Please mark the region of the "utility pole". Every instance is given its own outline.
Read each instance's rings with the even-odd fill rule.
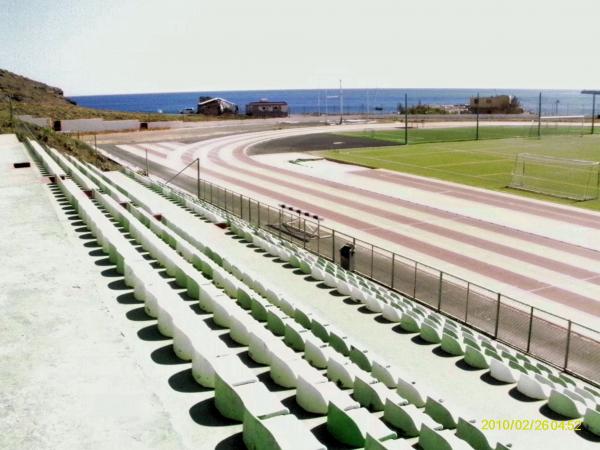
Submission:
[[[541,128],[542,108],[542,93],[541,90],[539,94],[538,111],[538,138],[542,137],[541,136]]]
[[[149,166],[148,155],[148,151],[149,150],[145,149],[145,153],[146,171],[146,176],[149,176]]]
[[[480,93],[477,94],[476,109],[476,140],[479,140],[479,131],[480,111]]]

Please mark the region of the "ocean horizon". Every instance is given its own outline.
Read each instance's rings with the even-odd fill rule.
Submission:
[[[448,105],[467,104],[471,96],[510,95],[518,97],[523,108],[527,111],[537,113],[540,92],[542,92],[542,115],[590,115],[592,109],[590,96],[584,95],[577,90],[496,89],[458,88],[454,89],[420,88],[405,89],[395,88],[379,89],[343,89],[343,114],[392,114],[398,111],[398,104],[404,104],[404,95],[408,95],[408,105],[426,104],[433,105]],[[340,89],[287,89],[285,90],[253,90],[207,91],[157,93],[75,96],[68,97],[81,106],[98,109],[131,112],[176,114],[184,108],[195,108],[200,96],[223,97],[237,104],[242,114],[247,103],[263,99],[275,101],[287,101],[291,114],[340,114]]]

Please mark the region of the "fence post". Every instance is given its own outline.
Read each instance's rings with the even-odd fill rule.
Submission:
[[[530,351],[531,338],[532,334],[533,318],[534,307],[530,305],[530,316],[528,334],[527,345],[526,352],[529,353]]]
[[[375,246],[371,245],[371,259],[370,272],[370,276],[373,280],[374,278],[374,247]],[[355,245],[355,238],[353,238],[353,242]]]
[[[257,202],[257,206],[258,216],[257,224],[258,228],[260,228],[261,222],[260,223],[261,213],[261,209],[260,202]]]
[[[306,249],[307,238],[306,229],[306,218],[304,218],[303,221],[303,237],[304,235],[303,244],[303,248]]]
[[[416,299],[416,295],[417,279],[417,274],[418,262],[415,261],[415,267],[413,287],[413,299]]]
[[[563,370],[566,370],[568,365],[569,353],[570,349],[571,331],[572,324],[571,320],[568,320],[567,337],[566,347],[564,363],[563,368]]]
[[[438,288],[438,301],[437,310],[439,313],[441,309],[442,295],[443,275],[444,273],[440,271],[440,274]]]
[[[320,257],[321,256],[320,249],[320,219],[317,219],[317,253]]]
[[[395,253],[392,253],[391,275],[391,288],[394,289],[395,271]]]
[[[497,338],[498,334],[500,313],[501,299],[501,295],[499,292],[497,295],[496,320],[494,334],[494,338]]]
[[[332,230],[332,257],[334,264],[336,259],[335,256],[335,230]]]
[[[277,227],[278,231],[278,237],[282,238],[281,237],[281,231],[283,223],[283,209],[281,208],[279,208],[279,226]],[[270,205],[269,207],[269,211],[271,209]]]
[[[468,323],[468,311],[470,292],[470,282],[467,282],[467,289],[466,298],[465,311],[464,322],[467,323]]]

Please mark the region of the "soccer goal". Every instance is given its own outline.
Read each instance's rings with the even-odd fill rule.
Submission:
[[[511,182],[508,187],[579,201],[589,200],[598,198],[600,187],[600,162],[553,157],[526,153],[521,153],[516,156]]]
[[[529,137],[543,136],[566,135],[582,136],[590,133],[586,125],[584,115],[570,115],[568,116],[543,116],[531,122],[529,130]]]

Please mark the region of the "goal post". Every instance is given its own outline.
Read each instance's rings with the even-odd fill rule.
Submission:
[[[531,122],[529,133],[529,137],[537,137],[538,133],[542,136],[552,136],[569,135],[582,136],[589,133],[584,115],[562,115],[560,116],[542,116]]]
[[[508,187],[578,201],[597,199],[599,195],[600,185],[600,162],[555,157],[525,153],[519,153],[516,157],[511,181]]]

